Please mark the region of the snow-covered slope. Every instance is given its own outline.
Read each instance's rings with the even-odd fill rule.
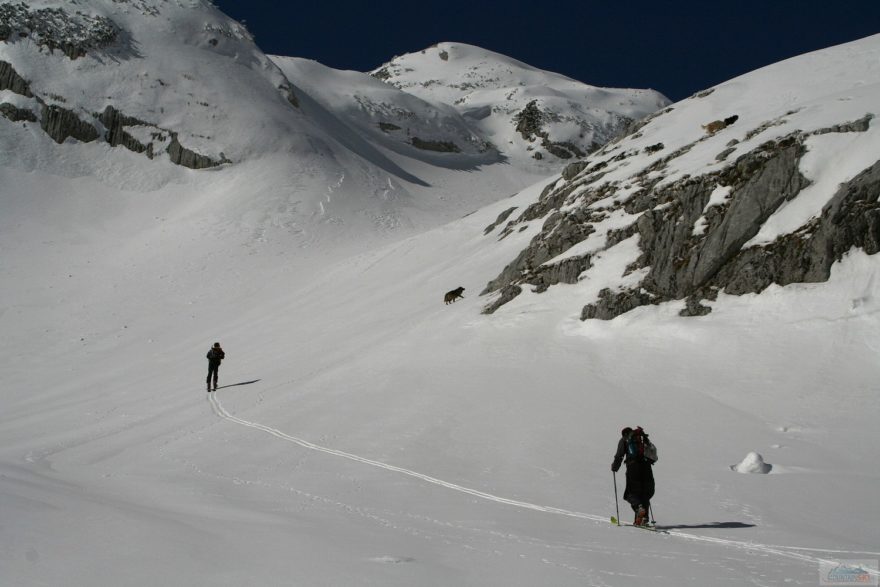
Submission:
[[[468,168],[498,162],[499,154],[492,146],[478,136],[457,110],[445,104],[429,102],[377,80],[365,73],[334,70],[314,61],[290,57],[272,57],[273,61],[316,103],[313,108],[321,107],[352,126],[369,140],[411,158],[423,159],[438,166]],[[309,105],[305,103],[304,110],[311,112]]]
[[[494,307],[518,294],[522,284],[531,284],[538,293],[562,282],[583,288],[583,317],[611,318],[638,306],[688,298],[683,313],[693,315],[710,311],[700,300],[714,300],[720,290],[732,294],[759,292],[770,285],[827,280],[831,265],[855,246],[872,254],[880,250],[880,209],[876,200],[880,187],[880,129],[877,122],[877,105],[880,98],[880,35],[784,61],[711,88],[662,111],[629,136],[610,144],[548,184],[538,200],[525,208],[508,211],[509,221],[494,226],[495,236],[526,230],[535,237],[489,285],[488,291],[504,290]]]
[[[381,109],[383,89],[395,94],[393,107],[423,121],[406,127],[414,133],[408,145],[388,137],[378,126],[365,135],[357,125],[366,121],[346,116],[344,109],[334,113],[291,83],[279,67],[258,49],[245,29],[206,2],[172,3],[165,2],[90,0],[72,7],[50,2],[0,5],[6,39],[0,46],[0,87],[4,128],[0,144],[5,173],[41,171],[67,177],[91,177],[117,190],[150,193],[174,184],[187,184],[186,191],[202,195],[200,203],[185,197],[174,203],[193,217],[215,214],[233,220],[239,243],[274,241],[281,248],[313,248],[317,239],[347,248],[364,246],[363,240],[383,240],[448,221],[520,188],[536,178],[534,169],[499,168],[496,173],[467,176],[460,171],[500,160],[468,127],[459,114],[449,107],[432,106],[361,75],[350,92]],[[333,77],[316,65],[303,80],[312,87]],[[436,153],[433,147],[454,141],[461,153]],[[179,211],[158,210],[156,216],[180,218]],[[408,157],[398,157],[390,148],[407,149]],[[171,164],[210,171],[195,174]],[[187,224],[183,231],[204,230]]]
[[[14,585],[620,585],[815,585],[829,563],[877,559],[876,485],[878,326],[877,258],[855,249],[832,267],[829,283],[770,287],[762,295],[729,296],[703,319],[682,319],[676,302],[638,309],[608,322],[578,319],[590,287],[616,283],[621,262],[634,254],[634,241],[607,250],[587,280],[540,295],[527,292],[489,317],[477,292],[541,230],[536,221],[500,240],[485,228],[511,208],[522,210],[539,201],[547,179],[449,223],[489,185],[495,199],[515,181],[478,168],[463,174],[367,141],[358,121],[334,115],[299,84],[299,109],[277,87],[279,71],[256,51],[249,67],[181,35],[162,36],[144,21],[201,32],[201,22],[228,23],[206,3],[80,2],[75,6],[125,23],[138,56],[123,60],[113,42],[74,60],[23,41],[0,45],[0,58],[31,79],[61,84],[33,92],[93,123],[95,92],[81,99],[41,68],[114,80],[90,69],[139,64],[167,83],[165,70],[148,67],[157,55],[188,54],[194,76],[209,76],[215,65],[235,80],[216,80],[214,102],[233,113],[250,99],[270,109],[270,117],[237,127],[246,137],[221,128],[197,146],[201,114],[157,112],[148,122],[179,134],[181,144],[233,162],[196,171],[172,163],[157,141],[154,158],[97,140],[53,142],[37,121],[0,119],[0,512],[0,583]],[[609,465],[621,427],[644,425],[660,448],[654,515],[670,534],[658,535],[608,525],[616,506]],[[205,351],[217,339],[227,351],[217,394],[204,394]],[[8,74],[4,113],[42,106]],[[868,72],[873,48],[856,44],[836,50]],[[770,474],[741,474],[730,468],[761,454]],[[118,91],[119,111],[131,117],[137,101]],[[464,286],[466,298],[445,306],[443,293]],[[452,188],[468,184],[474,193],[455,194]]]
[[[272,149],[303,153],[310,147],[302,139],[304,118],[296,113],[295,92],[281,72],[255,45],[245,29],[205,2],[173,3],[137,0],[121,2],[91,0],[74,6],[39,0],[17,6],[24,13],[11,15],[11,32],[2,46],[4,60],[29,82],[30,91],[40,100],[67,111],[101,131],[100,113],[111,107],[125,116],[141,120],[135,131],[146,144],[153,142],[157,156],[165,145],[150,133],[160,134],[160,129],[178,133],[180,143],[218,161],[225,158],[237,163],[259,151]],[[80,52],[68,54],[56,47],[77,43],[80,37],[90,38],[79,29],[89,20],[99,20],[113,33],[98,42],[86,43]],[[4,3],[5,11],[13,10],[16,4]],[[44,34],[35,29],[42,26],[48,29]]]
[[[745,583],[815,585],[822,561],[876,559],[875,494],[879,476],[870,454],[876,444],[878,319],[877,258],[855,253],[836,266],[831,284],[775,288],[767,295],[735,298],[701,321],[681,319],[670,305],[604,322],[579,320],[566,299],[537,296],[514,310],[484,317],[474,290],[528,238],[515,235],[487,248],[483,227],[509,205],[525,205],[539,196],[540,184],[514,198],[426,234],[308,273],[308,280],[269,274],[262,284],[245,283],[241,276],[260,279],[246,258],[216,259],[217,272],[198,272],[170,283],[160,275],[141,292],[114,271],[96,288],[72,254],[58,260],[69,273],[37,271],[23,284],[33,296],[4,308],[3,412],[0,416],[0,496],[5,510],[1,575],[10,584],[139,585],[158,580],[171,585],[256,583],[428,585],[475,584],[631,585],[634,576],[657,585]],[[670,535],[653,535],[607,524],[616,509],[609,465],[621,426],[644,425],[660,448],[654,515]],[[203,394],[204,354],[215,338],[227,349],[215,396]],[[758,452],[773,467],[768,475],[745,475],[729,469],[751,452]],[[197,299],[186,297],[203,280],[217,280],[215,295]],[[466,299],[444,306],[443,292],[464,285]],[[158,247],[171,254],[181,238],[174,235]],[[132,270],[152,273],[162,266],[155,262]],[[52,320],[31,323],[40,312]]]
[[[373,71],[372,75],[408,92],[428,100],[452,105],[504,154],[517,161],[547,157],[553,166],[560,160],[582,157],[615,137],[630,123],[656,111],[670,102],[656,91],[593,87],[558,74],[544,71],[497,53],[462,43],[441,43],[423,51],[398,57]]]

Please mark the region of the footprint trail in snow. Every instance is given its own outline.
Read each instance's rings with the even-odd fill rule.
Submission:
[[[416,478],[422,481],[493,502],[524,509],[588,520],[604,524],[609,524],[610,517],[579,512],[506,498],[453,483],[411,470],[312,443],[306,440],[292,436],[272,427],[242,419],[229,413],[223,406],[216,393],[208,393],[208,399],[214,413],[221,418],[234,423],[261,431],[304,448],[342,458]],[[821,563],[832,564],[838,561],[808,555],[803,552],[810,551],[832,553],[850,553],[843,551],[772,545],[723,539],[671,530],[665,535],[692,541],[710,543],[743,550],[768,554],[799,561],[817,566]],[[868,569],[868,573],[873,576],[880,576],[877,570]],[[880,553],[861,552],[860,554],[880,555]]]

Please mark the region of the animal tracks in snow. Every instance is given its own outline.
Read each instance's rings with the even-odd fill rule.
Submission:
[[[506,498],[446,481],[418,472],[316,444],[262,424],[245,420],[229,413],[223,406],[216,392],[207,394],[208,400],[215,415],[225,420],[261,431],[306,449],[335,456],[411,477],[455,491],[497,503],[529,510],[587,520],[609,525],[609,517],[579,512]],[[656,536],[657,539],[671,537],[773,555],[818,566],[821,563],[834,563],[834,560],[809,555],[804,552],[811,552],[835,554],[863,554],[880,555],[880,553],[870,553],[783,546],[737,541],[670,530],[663,536]],[[869,574],[876,576],[880,575],[876,570],[868,569]]]

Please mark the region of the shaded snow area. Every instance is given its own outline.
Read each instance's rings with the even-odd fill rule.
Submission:
[[[78,10],[110,19],[128,32],[139,55],[120,60],[114,43],[75,59],[22,43],[0,43],[0,58],[30,77],[35,96],[60,95],[83,116],[101,110],[108,95],[123,112],[225,154],[231,162],[197,171],[102,142],[52,141],[36,122],[0,120],[0,585],[142,585],[506,585],[598,586],[817,585],[822,567],[846,560],[874,561],[867,572],[875,581],[878,553],[877,463],[880,363],[880,259],[855,248],[834,265],[828,283],[771,286],[759,295],[718,295],[708,316],[681,318],[681,301],[641,307],[609,321],[580,321],[578,308],[604,288],[636,285],[645,272],[622,273],[640,255],[636,235],[602,251],[611,227],[582,248],[596,253],[588,277],[541,294],[529,290],[488,316],[478,292],[542,229],[539,218],[503,237],[488,228],[512,208],[527,209],[558,176],[535,178],[536,168],[481,161],[466,171],[377,138],[347,101],[298,88],[287,76],[313,74],[338,83],[344,75],[301,63],[275,64],[259,51],[244,31],[206,2],[78,1]],[[616,507],[611,463],[622,427],[644,427],[660,451],[652,511],[662,534],[609,524]],[[226,350],[217,392],[205,393],[206,353],[215,340]],[[456,114],[440,106],[435,129],[464,137]],[[375,104],[402,98],[354,75]],[[731,463],[755,470],[767,459],[770,475],[733,474]],[[402,102],[419,113],[432,111],[425,97]],[[21,93],[8,100],[19,108],[39,107]],[[445,305],[444,293],[462,286],[465,297]],[[287,101],[285,81],[299,93],[299,107]],[[188,91],[213,107],[186,105]],[[815,160],[812,179],[823,182],[823,162]],[[613,227],[627,219],[609,214]]]

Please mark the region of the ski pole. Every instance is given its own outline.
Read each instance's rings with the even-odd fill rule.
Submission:
[[[616,517],[618,527],[620,524],[620,518],[618,500],[618,496],[616,480],[616,472],[613,471],[614,489],[615,499]]]
[[[651,518],[651,522],[656,525],[656,521],[654,518],[654,511],[653,504],[649,504],[649,511]]]

